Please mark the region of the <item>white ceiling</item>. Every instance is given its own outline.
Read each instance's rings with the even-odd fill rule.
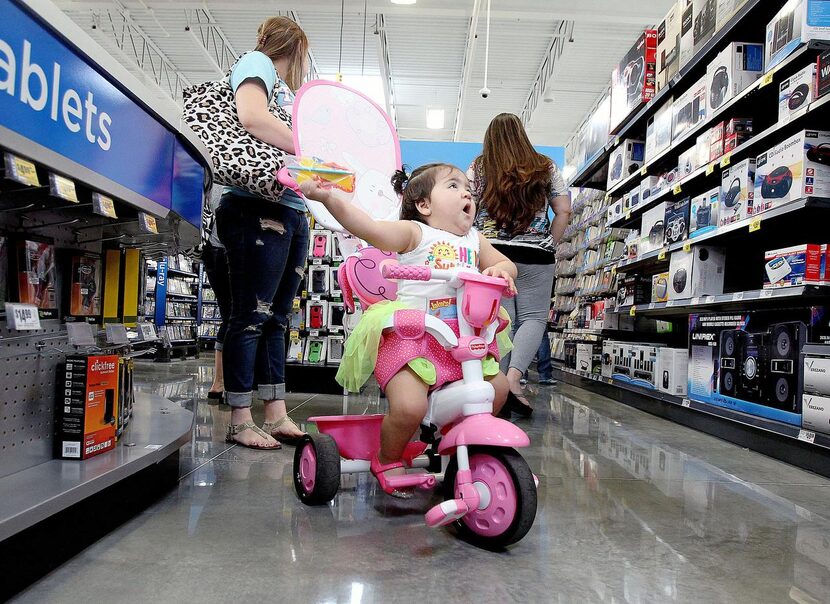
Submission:
[[[488,85],[492,92],[486,100],[478,94],[484,83],[487,0],[419,0],[412,6],[393,5],[389,0],[343,0],[342,60],[340,40],[341,0],[292,0],[286,1],[220,0],[54,0],[58,7],[159,96],[178,96],[179,87],[219,77],[197,34],[209,31],[220,34],[232,52],[239,54],[252,48],[259,22],[275,14],[288,14],[297,19],[309,37],[312,55],[319,73],[332,74],[340,70],[345,74],[383,75],[382,40],[386,39],[389,80],[397,124],[401,139],[480,141],[491,118],[502,110],[520,114],[532,90],[535,79],[563,20],[573,21],[573,41],[566,43],[549,85],[555,101],[538,103],[527,128],[535,145],[564,145],[609,83],[612,68],[634,42],[639,31],[658,22],[675,0],[491,0],[491,12]],[[443,130],[426,130],[426,108],[444,108],[446,116]],[[475,4],[480,6],[476,37],[467,46]],[[378,14],[382,20],[383,35],[374,34]],[[210,28],[199,28],[197,16],[210,21]],[[461,120],[456,133],[456,108],[461,105]],[[465,58],[470,67],[463,85]]]

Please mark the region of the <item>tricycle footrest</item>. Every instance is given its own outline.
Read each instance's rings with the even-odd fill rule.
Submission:
[[[385,481],[388,486],[394,489],[402,489],[416,487],[426,489],[435,487],[436,480],[434,475],[425,473],[415,473],[395,476],[386,476]]]

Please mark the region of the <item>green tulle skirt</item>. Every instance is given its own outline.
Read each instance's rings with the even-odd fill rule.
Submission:
[[[337,382],[349,391],[357,393],[373,372],[376,364],[382,329],[387,320],[395,311],[408,308],[404,303],[393,301],[382,301],[374,304],[364,312],[358,324],[347,339],[342,360],[336,375]],[[428,385],[435,385],[437,377],[435,366],[426,359],[419,357],[408,362],[408,366]],[[513,346],[509,336],[512,327],[509,325],[495,336],[499,351],[502,357],[510,352]],[[484,377],[495,376],[499,371],[499,364],[492,355],[488,355],[482,360]],[[505,320],[509,318],[506,311],[501,307],[500,314]]]

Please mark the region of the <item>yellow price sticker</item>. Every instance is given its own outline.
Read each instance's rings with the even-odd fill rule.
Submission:
[[[749,225],[749,233],[754,232],[760,230],[761,226],[761,219],[762,218],[758,217],[752,220]]]
[[[16,156],[12,156],[12,170],[14,179],[23,184],[27,184],[31,186],[41,186],[38,178],[35,164],[32,162]]]
[[[664,248],[662,249],[661,249],[658,255],[658,260],[663,261],[661,260],[665,260],[666,256],[666,249]]]
[[[758,88],[762,88],[772,83],[774,76],[774,72],[771,72],[764,75]]]
[[[640,175],[642,176],[646,176],[648,173],[648,168],[645,166],[643,166],[640,171]]]
[[[620,142],[620,138],[618,135],[614,140],[613,146],[619,146]]]
[[[52,186],[52,194],[55,196],[74,203],[79,203],[76,192],[75,183],[69,179],[55,174],[50,174],[50,178]]]
[[[631,218],[631,212],[629,209],[625,214],[625,220],[630,220]]]
[[[731,158],[731,154],[726,154],[721,158],[720,163],[720,168],[724,168],[730,165]]]
[[[617,273],[617,268],[615,265],[613,268],[612,266],[611,272],[612,276],[615,276]]]
[[[145,232],[154,234],[158,234],[158,229],[156,220],[153,216],[143,212],[139,212],[139,222],[141,229]]]
[[[636,306],[632,306],[629,311],[629,315],[633,317],[636,316]]]
[[[711,176],[709,175],[713,174],[715,168],[716,162],[715,162],[708,164],[705,174],[707,175],[705,176]]]
[[[610,193],[606,193],[605,197],[605,201],[607,202],[610,201],[611,197],[611,195]]]
[[[683,248],[682,248],[684,252],[690,252],[691,250],[691,243],[687,241],[687,242],[684,243]]]
[[[675,184],[672,190],[672,191],[674,195],[679,195],[681,192],[682,191],[681,186],[680,184]]]

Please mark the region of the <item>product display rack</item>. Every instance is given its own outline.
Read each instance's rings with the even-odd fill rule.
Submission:
[[[36,241],[54,246],[55,268],[45,262],[36,269],[37,279],[26,276],[38,299],[31,303],[13,286],[5,287],[18,282],[18,275],[1,271],[0,293],[6,302],[19,303],[0,318],[0,370],[6,390],[0,400],[3,409],[0,451],[0,539],[6,544],[36,525],[116,486],[133,484],[132,479],[165,466],[155,477],[167,485],[171,469],[166,463],[190,437],[193,413],[165,399],[140,394],[134,402],[132,418],[113,448],[88,459],[56,459],[56,420],[67,408],[57,406],[57,389],[66,377],[59,370],[67,355],[112,353],[132,358],[132,341],[158,345],[152,327],[141,321],[144,306],[140,257],[173,254],[198,243],[202,202],[210,179],[211,162],[202,145],[186,127],[181,127],[177,109],[160,101],[56,7],[46,2],[14,0],[0,4],[0,22],[16,24],[6,31],[7,48],[18,49],[31,44],[30,64],[48,75],[73,73],[82,98],[88,98],[87,119],[97,114],[100,120],[85,125],[50,119],[50,111],[39,111],[7,94],[0,115],[0,147],[4,167],[0,181],[0,234],[14,241]],[[76,281],[74,264],[65,264],[61,255],[79,253],[102,259],[101,282]],[[85,307],[100,294],[100,312],[69,316],[74,303]],[[42,98],[65,90],[52,81],[38,89]],[[141,145],[123,126],[142,128]],[[55,298],[54,307],[40,303],[44,291]],[[126,492],[132,502],[144,501],[144,492]],[[77,328],[91,322],[89,330]]]
[[[612,228],[629,229],[639,235],[627,239],[625,254],[616,261],[601,261],[592,266],[573,260],[603,238],[595,236],[580,245],[565,238],[557,251],[557,275],[565,279],[554,300],[560,310],[550,339],[564,379],[620,400],[827,474],[829,435],[800,426],[801,403],[782,421],[761,402],[729,408],[729,397],[721,397],[717,402],[672,394],[619,379],[600,375],[601,365],[609,363],[607,346],[661,349],[657,342],[690,350],[690,317],[709,317],[778,316],[782,322],[821,311],[830,303],[830,281],[763,289],[765,252],[827,240],[825,225],[830,217],[830,198],[810,195],[771,203],[755,190],[755,198],[764,204],[758,212],[726,224],[717,222],[702,232],[691,232],[687,213],[685,232],[680,241],[642,244],[650,233],[655,209],[662,203],[698,198],[718,189],[718,203],[722,203],[722,171],[757,157],[804,130],[827,130],[830,96],[812,97],[796,114],[779,117],[779,87],[791,77],[809,67],[830,45],[830,41],[814,40],[801,44],[785,58],[696,123],[609,188],[605,182],[611,153],[627,139],[645,140],[647,121],[699,82],[711,61],[731,42],[763,42],[766,26],[784,5],[784,0],[770,2],[747,1],[723,28],[716,33],[650,102],[633,112],[606,145],[584,163],[572,180],[572,186],[583,186],[578,195],[594,199],[588,221],[574,211],[581,230],[600,223],[606,233]],[[674,265],[673,255],[687,254],[701,244],[724,250],[722,291],[665,300],[655,299],[657,280]],[[752,119],[752,135],[739,141],[731,150],[711,157],[684,173],[682,164],[712,126],[736,118]],[[679,165],[680,174],[670,186],[654,189],[646,200],[639,201],[640,184]],[[765,360],[785,353],[738,352],[736,362],[743,363],[742,354],[760,354],[764,364],[760,380],[774,380],[781,362]],[[593,359],[589,373],[574,368],[573,346],[582,342]],[[652,284],[650,299],[624,299],[623,283]],[[793,375],[801,394],[801,358],[796,355],[785,375]],[[599,286],[585,283],[593,271],[604,274]],[[742,382],[754,378],[742,364],[736,370]],[[604,295],[601,314],[589,306]],[[818,319],[815,337],[822,337],[825,319]],[[595,217],[607,211],[607,221],[603,226]],[[699,358],[694,380],[702,380]],[[754,444],[759,429],[766,435]],[[707,416],[705,420],[695,419],[695,413]],[[770,335],[756,335],[753,343]],[[693,380],[690,357],[689,386]],[[724,364],[724,377],[731,367]]]
[[[182,254],[167,256],[157,261],[147,260],[147,271],[148,275],[146,297],[153,301],[153,312],[147,314],[153,317],[161,338],[171,345],[158,348],[156,359],[160,361],[169,361],[174,358],[199,357],[198,340],[197,335],[201,321],[201,263],[194,267],[192,262]]]

